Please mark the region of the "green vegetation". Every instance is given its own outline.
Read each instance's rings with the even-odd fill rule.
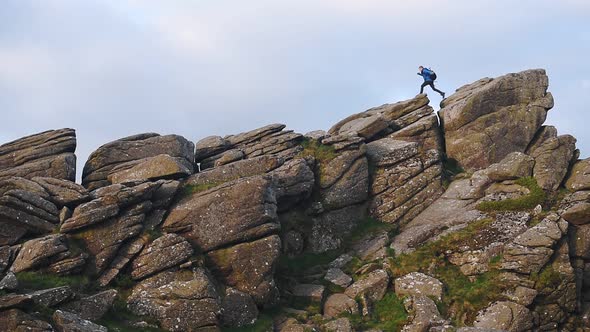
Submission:
[[[293,276],[298,276],[303,274],[307,270],[316,266],[323,266],[327,265],[342,254],[343,250],[331,250],[326,252],[317,254],[311,253],[305,253],[296,257],[290,258],[284,255],[279,258],[277,266],[277,270],[282,272],[286,275]]]
[[[351,232],[347,238],[345,243],[354,243],[371,234],[375,234],[382,231],[387,231],[392,237],[397,230],[397,224],[390,224],[382,222],[368,216],[364,221],[360,222]]]
[[[273,332],[273,317],[272,319],[273,314],[270,312],[266,313],[261,313],[258,318],[254,324],[241,327],[237,328],[223,328],[222,331],[225,332]]]
[[[480,211],[488,212],[497,211],[521,211],[533,209],[540,204],[544,204],[546,200],[546,195],[542,188],[537,183],[533,177],[524,177],[515,181],[516,184],[523,186],[529,189],[530,193],[524,196],[512,199],[507,199],[500,201],[489,201],[480,203],[477,207]]]
[[[374,303],[373,310],[370,316],[366,317],[363,317],[359,315],[346,315],[357,330],[365,330],[373,328],[385,331],[399,331],[406,322],[407,324],[408,316],[403,304],[403,300],[397,297],[397,295],[393,292],[388,292],[381,300]]]
[[[185,185],[181,190],[181,194],[180,192],[181,197],[189,196],[189,195],[205,191],[220,185],[224,183],[214,182],[209,182],[207,183],[197,184],[193,184]]]
[[[302,141],[301,146],[303,147],[303,151],[300,152],[299,157],[306,157],[310,156],[315,158],[318,161],[323,162],[327,162],[335,158],[336,154],[334,148],[331,146],[321,144],[319,141],[312,139],[306,138]]]
[[[550,265],[542,269],[539,273],[535,273],[531,274],[531,279],[535,281],[535,288],[541,290],[547,288],[556,288],[561,284],[562,278],[561,274]]]
[[[15,274],[19,282],[19,286],[25,289],[36,290],[58,287],[65,286],[69,286],[78,291],[87,291],[96,289],[97,287],[86,275],[60,276],[52,274],[47,274],[39,272],[35,272],[23,271]]]
[[[498,281],[499,270],[494,266],[500,261],[500,257],[493,258],[490,271],[478,276],[473,281],[463,275],[458,267],[450,263],[445,256],[445,252],[450,249],[455,249],[473,239],[479,230],[490,223],[492,219],[485,219],[472,223],[463,229],[448,235],[436,241],[425,244],[409,254],[403,254],[391,259],[390,264],[392,272],[396,277],[402,276],[408,273],[417,271],[429,274],[441,280],[446,286],[442,301],[439,305],[442,314],[446,315],[450,312],[458,320],[454,323],[459,326],[472,322],[476,313],[501,296],[501,285]]]
[[[113,305],[105,315],[98,323],[108,328],[109,331],[122,332],[133,332],[140,331],[155,332],[164,331],[163,329],[157,328],[139,328],[130,326],[130,323],[140,321],[145,321],[152,325],[157,326],[159,325],[156,319],[149,317],[140,317],[131,312],[127,307],[127,298],[131,293],[132,289],[136,282],[132,280],[130,276],[125,274],[119,274],[113,281],[112,285],[119,291]]]

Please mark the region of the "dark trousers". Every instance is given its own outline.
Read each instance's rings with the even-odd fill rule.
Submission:
[[[420,94],[422,94],[423,93],[424,87],[429,86],[435,91],[442,95],[443,95],[443,92],[435,88],[434,83],[433,81],[426,81],[421,85]]]

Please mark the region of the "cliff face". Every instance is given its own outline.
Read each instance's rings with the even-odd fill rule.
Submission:
[[[317,131],[302,135],[275,124],[227,137],[211,136],[194,143],[178,135],[138,134],[103,145],[85,162],[82,185],[72,182],[75,172],[75,131],[68,129],[50,131],[26,137],[0,146],[0,330],[68,331],[145,330],[194,331],[309,331],[412,331],[571,330],[590,328],[586,318],[590,302],[590,175],[590,160],[579,160],[574,138],[542,124],[553,102],[544,70],[531,70],[491,79],[486,78],[462,87],[442,102],[438,118],[425,94],[406,101],[379,106],[343,119],[326,132]]]

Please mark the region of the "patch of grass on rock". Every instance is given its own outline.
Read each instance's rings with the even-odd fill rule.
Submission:
[[[17,280],[19,281],[19,287],[22,288],[32,290],[38,290],[58,287],[65,286],[69,286],[75,290],[83,291],[88,290],[92,290],[97,287],[91,282],[87,276],[83,275],[62,276],[40,272],[26,271],[16,273]]]
[[[484,212],[503,211],[524,211],[534,209],[537,205],[546,203],[546,194],[542,188],[538,185],[536,180],[532,177],[524,177],[515,181],[516,184],[523,186],[529,189],[530,193],[521,197],[499,201],[489,201],[478,204],[477,209]]]
[[[322,162],[327,162],[335,158],[336,154],[335,149],[331,146],[322,144],[317,140],[306,138],[300,143],[304,150],[299,153],[299,157],[314,157],[317,161]]]
[[[357,330],[379,329],[385,331],[399,331],[408,322],[408,315],[403,304],[403,299],[399,298],[394,292],[388,292],[381,300],[374,303],[372,313],[367,317],[363,317],[359,315],[346,315]]]

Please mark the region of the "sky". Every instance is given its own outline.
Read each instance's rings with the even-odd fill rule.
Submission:
[[[491,77],[532,68],[546,68],[556,106],[549,112],[547,123],[556,126],[560,134],[574,134],[583,157],[590,157],[590,59],[590,0],[430,0],[412,1],[390,0],[268,0],[231,1],[225,0],[51,0],[3,0],[0,15],[0,143],[45,130],[69,127],[77,129],[79,173],[89,154],[101,145],[119,138],[142,132],[182,135],[193,142],[210,135],[227,135],[246,131],[272,123],[284,123],[290,129],[303,133],[318,129],[327,129],[342,118],[378,105],[411,98],[418,93],[421,80],[416,74],[418,65],[431,66],[438,74],[437,86],[449,94],[459,87],[483,77]],[[436,110],[441,98],[430,91],[431,103]]]

